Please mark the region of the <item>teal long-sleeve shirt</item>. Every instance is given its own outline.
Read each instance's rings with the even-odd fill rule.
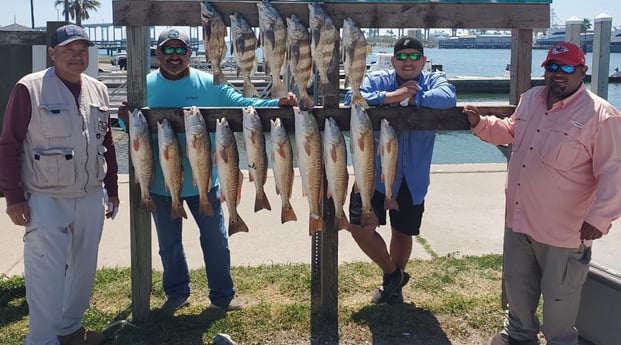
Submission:
[[[392,191],[398,191],[403,177],[406,181],[414,204],[420,204],[424,201],[430,181],[430,168],[436,132],[425,130],[407,130],[395,128],[397,132],[399,149],[396,176]],[[416,106],[438,109],[446,109],[456,106],[456,98],[455,87],[441,74],[422,71],[417,82],[420,88],[415,97]],[[395,70],[390,69],[371,73],[366,75],[360,89],[362,94],[369,106],[383,106],[386,93],[398,89],[398,85]],[[381,180],[381,169],[380,158],[376,155],[376,177],[375,190],[385,194],[385,187]],[[344,104],[351,104],[352,92],[348,91]],[[379,139],[379,131],[375,131],[374,136]],[[379,141],[375,140],[376,150]]]
[[[189,76],[179,80],[168,80],[162,77],[158,70],[147,74],[147,106],[154,108],[174,108],[195,106],[200,107],[278,107],[278,99],[265,100],[261,99],[244,97],[232,87],[227,85],[213,85],[213,75],[191,68]],[[192,172],[186,151],[186,138],[184,133],[177,134],[181,148],[183,160],[184,179],[181,197],[195,196],[199,194],[198,188],[193,185]],[[159,160],[157,135],[153,134],[154,163],[154,174],[151,192],[160,195],[170,195],[164,186],[164,179]],[[212,171],[212,186],[220,185],[214,164]],[[214,133],[210,133],[212,147],[214,147]]]

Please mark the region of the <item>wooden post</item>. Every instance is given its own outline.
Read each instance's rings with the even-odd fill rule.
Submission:
[[[612,17],[604,14],[601,14],[595,18],[595,30],[594,34],[591,73],[592,77],[591,82],[591,90],[601,97],[607,100],[608,92],[608,73],[610,65],[610,46],[612,21]]]
[[[520,95],[527,90],[531,88],[531,76],[532,46],[533,42],[532,35],[532,29],[514,29],[512,32],[512,39],[510,81],[510,92],[509,103],[515,105],[518,103]]]
[[[140,207],[140,187],[135,182],[135,173],[131,162],[129,168],[130,210],[130,227],[132,294],[132,311],[133,319],[138,322],[147,320],[150,309],[150,296],[152,285],[151,236],[151,215]],[[147,27],[136,27],[128,26],[127,31],[128,40],[127,55],[127,93],[129,109],[142,108],[146,103],[146,75],[148,60],[145,55],[149,52],[148,36]],[[145,57],[143,58],[132,58],[130,57]]]

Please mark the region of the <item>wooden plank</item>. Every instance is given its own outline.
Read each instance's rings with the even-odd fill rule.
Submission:
[[[150,296],[152,285],[151,232],[151,215],[140,207],[140,187],[135,181],[135,173],[131,163],[129,167],[130,209],[130,228],[132,295],[132,316],[135,321],[145,321],[149,315],[150,307]],[[145,55],[145,59],[132,59],[128,60],[127,96],[129,109],[144,107],[146,100],[146,79],[147,61],[145,53],[149,51],[148,38],[148,32],[146,27],[127,27],[128,45],[128,54],[136,56]]]
[[[379,131],[381,118],[386,118],[397,128],[403,129],[407,128],[421,130],[466,130],[470,128],[466,116],[462,113],[463,107],[458,107],[442,110],[438,109],[407,107],[380,107],[366,109],[375,129]],[[184,132],[183,108],[144,108],[143,113],[149,122],[152,133],[158,132],[156,122],[166,118],[170,121],[173,128],[178,132]],[[215,131],[216,118],[226,117],[232,130],[238,132],[242,132],[242,108],[199,108],[206,120],[209,131]],[[328,108],[317,107],[311,110],[317,120],[319,128],[323,130],[325,118],[334,117],[342,131],[349,131],[349,120],[351,111],[350,107]],[[294,113],[292,108],[256,108],[258,114],[261,118],[264,131],[270,131],[270,119],[280,117],[288,132],[294,133]],[[514,106],[481,106],[479,108],[483,114],[494,114],[502,117],[511,116]]]
[[[406,2],[392,3],[367,1],[358,3],[354,6],[350,3],[323,3],[324,8],[332,15],[336,25],[340,26],[345,18],[352,17],[362,28],[490,28],[509,29],[546,28],[550,26],[549,4],[465,3],[410,3]],[[153,0],[149,1],[137,0],[113,0],[113,21],[114,25],[135,26],[201,26],[200,11],[200,1],[192,0]],[[258,27],[258,11],[255,1],[212,1],[217,10],[221,13],[226,24],[230,26],[229,15],[235,12],[241,13],[251,26]],[[272,3],[283,16],[297,15],[308,26],[308,7],[306,2],[288,3],[273,1]]]

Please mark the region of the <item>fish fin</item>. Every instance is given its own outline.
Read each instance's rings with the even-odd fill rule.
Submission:
[[[169,146],[171,145],[166,145],[163,150],[162,153],[164,160],[168,161],[169,159]]]
[[[212,204],[209,200],[208,195],[201,194],[199,197],[200,213],[203,216],[210,216],[210,217],[215,215]]]
[[[229,225],[228,232],[229,236],[239,232],[249,232],[249,230],[246,224],[238,214],[237,219],[230,218],[229,221]]]
[[[255,98],[259,97],[259,94],[257,90],[252,82],[249,78],[244,78],[243,88],[242,92],[244,97],[249,98]]]
[[[360,226],[362,227],[373,226],[373,229],[377,228],[379,222],[378,221],[377,217],[372,209],[368,209],[370,210],[363,211],[361,215],[361,222]]]
[[[219,156],[225,164],[226,163],[228,162],[228,155],[227,150],[222,149],[224,150],[219,150],[217,155],[215,159],[217,163],[217,157]]]
[[[349,231],[350,229],[350,224],[347,218],[343,212],[343,216],[337,218],[337,230],[345,230]]]
[[[266,195],[261,196],[257,195],[255,199],[255,203],[254,210],[256,212],[263,209],[271,210],[271,207]]]
[[[383,184],[385,184],[385,177],[384,173],[381,173],[380,179]]]
[[[275,190],[277,195],[280,195],[280,190],[277,184],[275,184]]]
[[[323,230],[325,226],[322,217],[319,215],[313,214],[311,213],[309,217],[309,235],[314,235],[314,234]]]
[[[285,83],[281,80],[279,75],[275,76],[272,76],[272,82],[271,97],[274,99],[279,99],[287,96],[287,92],[286,88]]]
[[[352,189],[354,192],[355,193],[360,193],[360,189],[357,183],[355,181],[352,188]]]
[[[132,145],[135,152],[139,151],[140,145],[140,140],[138,138],[134,138],[136,139],[132,140]]]
[[[368,109],[369,107],[367,102],[362,95],[354,95],[352,100],[351,105],[352,107],[356,105],[354,104],[361,104],[363,108]]]
[[[254,182],[253,174],[250,172],[250,168],[251,170],[252,168],[249,164],[249,180],[250,182]]]
[[[283,206],[281,213],[281,223],[283,224],[289,221],[297,221],[297,217],[292,207],[287,208]]]
[[[390,209],[399,211],[399,206],[397,200],[393,198],[390,198],[386,197],[384,201],[384,210],[388,210]]]

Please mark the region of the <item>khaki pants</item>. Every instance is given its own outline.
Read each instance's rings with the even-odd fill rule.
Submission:
[[[540,329],[539,321],[535,314],[541,294],[543,298],[543,325],[542,330],[548,345],[578,345],[578,333],[574,326],[579,307],[582,287],[586,279],[591,258],[591,248],[582,246],[578,248],[559,248],[537,242],[527,235],[515,233],[509,228],[505,229],[504,243],[503,275],[509,308],[504,330],[515,340],[535,340]]]

